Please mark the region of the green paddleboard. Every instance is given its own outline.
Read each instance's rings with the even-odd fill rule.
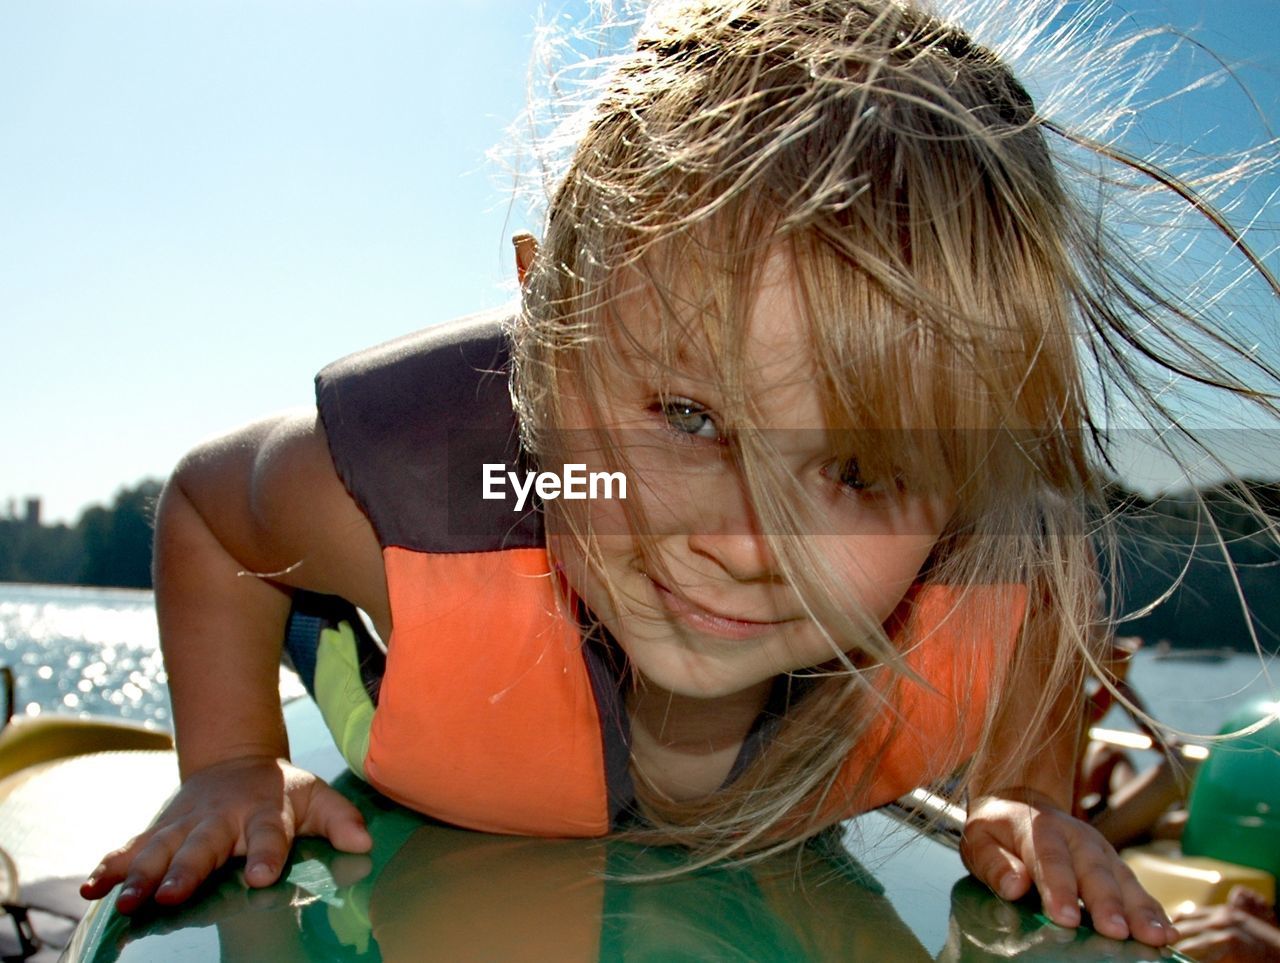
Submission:
[[[89,910],[63,958],[73,963],[115,961],[426,961],[753,961],[862,960],[881,962],[951,960],[1133,961],[1177,958],[1136,943],[1111,941],[1087,930],[1065,931],[1046,922],[1033,901],[1011,906],[966,877],[956,849],[943,833],[926,834],[889,810],[868,813],[803,852],[750,867],[717,867],[655,883],[631,881],[635,875],[660,873],[679,866],[680,853],[617,842],[548,840],[493,836],[450,828],[411,812],[379,795],[347,770],[313,704],[304,698],[285,707],[295,762],[327,778],[362,809],[376,844],[367,857],[339,853],[318,839],[299,840],[281,883],[257,891],[244,885],[241,860],[219,871],[189,905],[128,918],[113,912],[113,894]],[[128,766],[122,765],[116,786],[128,787]]]

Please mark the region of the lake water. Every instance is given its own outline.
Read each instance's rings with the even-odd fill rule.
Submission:
[[[172,728],[166,677],[159,648],[153,597],[150,591],[14,584],[0,584],[0,664],[8,665],[15,674],[15,714],[32,716],[50,712],[77,715],[107,715],[142,723],[150,728]],[[288,695],[302,690],[296,677],[282,669],[282,691]]]
[[[102,714],[125,718],[159,728],[171,728],[165,673],[159,651],[152,593],[145,591],[33,585],[0,584],[0,664],[10,665],[16,677],[16,713],[30,715],[53,712],[79,715]],[[1216,660],[1188,657],[1158,658],[1150,651],[1138,652],[1129,679],[1151,709],[1164,723],[1192,733],[1214,733],[1242,702],[1280,690],[1280,663],[1274,657],[1266,667],[1272,682],[1264,678],[1264,666],[1256,656],[1236,655]],[[282,670],[282,690],[288,695],[302,690],[295,676]],[[1120,717],[1109,716],[1105,724],[1128,728]]]

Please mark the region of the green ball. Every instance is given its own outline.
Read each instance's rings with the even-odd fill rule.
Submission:
[[[1222,734],[1236,732],[1269,717],[1269,723],[1255,733],[1230,738],[1213,744],[1195,779],[1188,807],[1188,816],[1181,847],[1186,855],[1206,856],[1267,871],[1280,879],[1280,698],[1254,701],[1231,718],[1223,727]]]

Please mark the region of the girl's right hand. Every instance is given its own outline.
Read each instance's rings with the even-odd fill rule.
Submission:
[[[174,798],[150,827],[121,848],[108,854],[80,888],[81,897],[98,900],[123,879],[124,885],[116,901],[116,908],[127,915],[141,909],[151,897],[157,904],[172,905],[188,899],[199,885],[231,856],[246,857],[245,879],[251,887],[265,887],[277,881],[295,835],[323,836],[340,851],[367,853],[373,844],[357,808],[318,777],[276,757],[254,756],[223,761],[189,775]]]

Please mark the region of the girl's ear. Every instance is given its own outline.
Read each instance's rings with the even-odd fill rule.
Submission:
[[[515,258],[518,281],[522,285],[537,253],[538,245],[537,239],[531,234],[527,232],[520,232],[514,235],[512,239],[515,250]]]

